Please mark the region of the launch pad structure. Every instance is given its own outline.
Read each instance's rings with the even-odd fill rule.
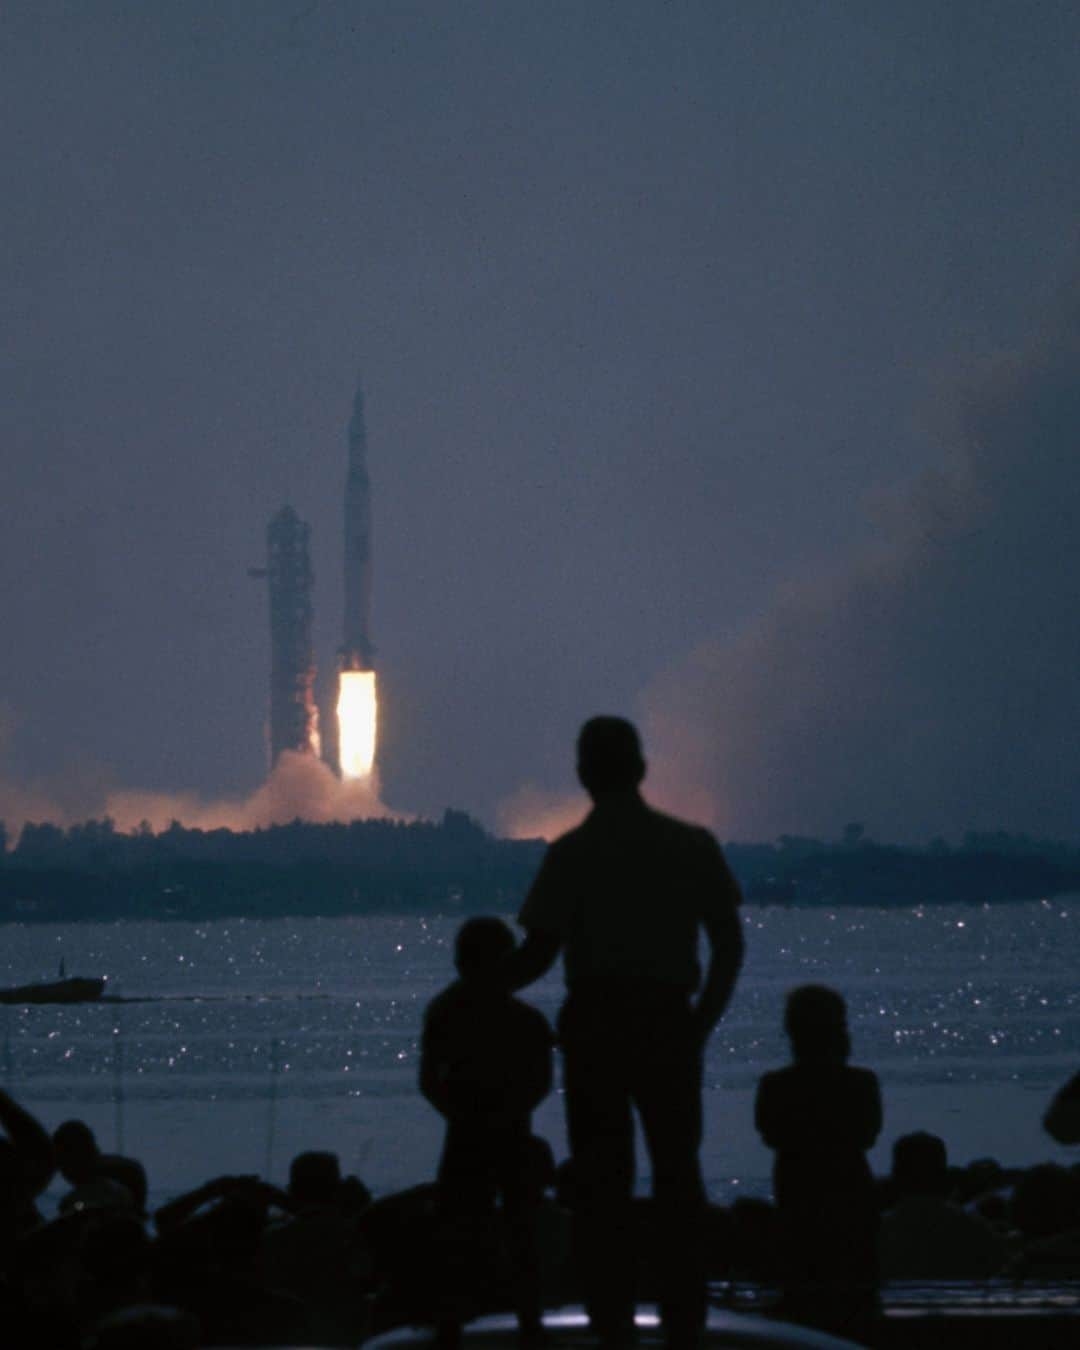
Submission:
[[[250,576],[268,580],[271,653],[269,742],[271,767],[275,764],[283,751],[317,755],[320,751],[317,707],[314,690],[316,672],[312,637],[313,609],[312,599],[313,575],[310,559],[310,526],[301,520],[292,506],[285,505],[274,516],[267,527],[267,566],[248,570]]]
[[[348,430],[348,455],[343,507],[344,578],[342,639],[338,654],[336,719],[337,767],[343,779],[370,781],[375,767],[378,718],[374,646],[371,634],[372,566],[371,496],[362,388],[357,388]],[[267,562],[265,568],[249,569],[249,575],[268,580],[271,644],[270,713],[270,760],[272,768],[284,750],[321,756],[319,717],[314,690],[316,674],[312,636],[313,602],[313,574],[309,556],[310,528],[290,506],[284,506],[272,519],[267,530]]]

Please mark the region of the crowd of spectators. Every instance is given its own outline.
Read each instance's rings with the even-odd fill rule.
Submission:
[[[383,1328],[404,1323],[432,1325],[447,1345],[468,1318],[500,1307],[518,1311],[523,1341],[542,1339],[539,1308],[581,1298],[574,1220],[576,1180],[572,1163],[557,1165],[547,1144],[530,1132],[529,1112],[549,1086],[548,1048],[535,1020],[491,1017],[490,994],[468,983],[501,946],[500,934],[489,927],[458,951],[465,985],[434,1005],[425,1032],[421,1088],[448,1119],[447,1148],[436,1180],[377,1199],[328,1152],[307,1152],[293,1158],[283,1190],[256,1175],[217,1177],[149,1212],[146,1170],[138,1160],[103,1152],[85,1122],[70,1119],[51,1133],[11,1096],[0,1091],[0,1313],[6,1342],[68,1350],[284,1344],[355,1345]],[[864,1292],[871,1310],[881,1280],[1080,1279],[1080,1167],[1045,1163],[1019,1172],[986,1159],[953,1168],[941,1138],[921,1132],[895,1140],[890,1174],[875,1179],[865,1159],[883,1120],[877,1078],[847,1064],[850,1050],[843,999],[817,986],[795,991],[786,1005],[793,1064],[761,1080],[756,1115],[758,1129],[776,1155],[775,1202],[747,1198],[708,1210],[707,1271],[713,1284],[752,1282],[782,1290],[785,1310],[813,1323],[815,1295]],[[650,1200],[634,1201],[634,1257],[639,1297],[654,1297],[660,1263]],[[513,1041],[518,1034],[530,1043],[521,1092],[501,1114],[483,1058],[503,1055],[499,1074],[514,1078]],[[1060,1142],[1080,1142],[1080,1076],[1061,1090],[1046,1116],[1046,1128]],[[42,1195],[57,1175],[67,1187],[52,1218],[41,1214]],[[482,1113],[455,1105],[475,1094]],[[484,1054],[464,1053],[484,1041]]]

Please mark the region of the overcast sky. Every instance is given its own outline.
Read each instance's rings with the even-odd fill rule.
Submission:
[[[555,793],[569,787],[571,737],[584,715],[614,710],[645,718],[663,799],[706,816],[726,837],[838,830],[852,818],[890,839],[997,826],[1073,834],[1080,811],[1076,521],[1080,367],[1076,298],[1080,7],[1063,3],[560,0],[243,0],[8,0],[0,14],[3,251],[0,255],[0,719],[7,816],[36,795],[77,811],[97,809],[107,788],[245,794],[265,777],[268,640],[265,592],[245,572],[262,561],[266,520],[286,501],[313,525],[318,652],[324,697],[340,636],[344,433],[359,371],[366,391],[375,530],[375,626],[384,701],[383,786],[391,804],[424,814],[459,805],[489,822],[526,785]]]

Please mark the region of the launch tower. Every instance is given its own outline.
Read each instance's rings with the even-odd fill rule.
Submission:
[[[271,637],[270,748],[271,765],[275,764],[283,751],[319,754],[318,712],[314,696],[315,667],[312,638],[312,592],[313,576],[309,552],[310,528],[288,504],[273,517],[267,529],[267,567],[249,570],[249,576],[267,578]]]

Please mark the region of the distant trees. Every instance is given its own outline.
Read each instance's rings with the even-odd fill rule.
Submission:
[[[362,913],[366,912],[515,911],[544,853],[543,842],[497,839],[464,812],[448,809],[440,821],[358,821],[340,824],[311,824],[300,820],[248,832],[190,829],[175,821],[158,835],[145,823],[125,834],[108,817],[64,828],[49,823],[27,824],[13,847],[0,854],[0,918],[46,919]],[[937,836],[924,847],[895,847],[870,840],[862,822],[849,822],[834,841],[784,834],[771,844],[727,844],[727,855],[749,898],[762,903],[843,904],[896,904],[1023,899],[1080,891],[1080,848],[1003,832],[967,833],[957,848]]]
[[[542,842],[495,839],[464,812],[447,810],[441,822],[356,821],[345,824],[311,824],[300,820],[249,832],[189,829],[176,822],[156,836],[147,824],[124,834],[107,818],[64,828],[51,824],[28,824],[0,867],[0,917],[50,918],[248,914],[349,913],[373,910],[506,909],[517,907],[544,851]]]

